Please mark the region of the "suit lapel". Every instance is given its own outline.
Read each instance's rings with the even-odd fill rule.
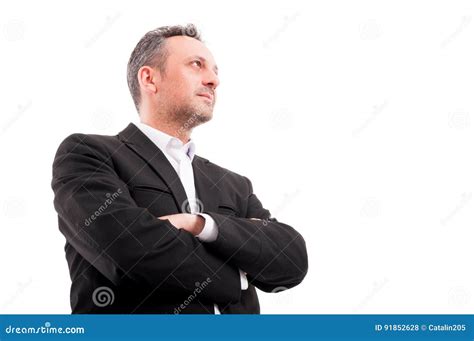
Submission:
[[[173,196],[179,212],[185,213],[185,205],[183,205],[187,198],[186,193],[177,173],[161,150],[151,141],[133,124],[129,124],[123,131],[119,133],[119,139],[125,143],[128,147],[144,160],[166,184]],[[212,171],[208,160],[195,155],[192,161],[195,185],[196,195],[200,202],[201,211],[212,212],[217,212],[220,191],[217,185],[218,179],[214,179],[215,175]]]
[[[183,212],[184,205],[183,204],[187,198],[184,188],[180,180],[178,175],[162,151],[139,130],[134,124],[130,123],[123,131],[119,133],[119,139],[124,142],[127,146],[143,159],[161,178],[165,182],[173,196],[179,212]]]
[[[208,160],[195,155],[192,163],[194,175],[196,194],[201,203],[201,211],[210,212],[216,212],[219,204],[219,197],[220,191],[216,184],[217,182],[214,178],[215,174],[212,171]]]

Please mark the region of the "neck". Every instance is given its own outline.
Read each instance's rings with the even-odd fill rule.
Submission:
[[[182,141],[183,144],[186,144],[190,140],[192,129],[185,129],[183,125],[179,123],[175,122],[168,122],[164,120],[153,120],[145,117],[141,117],[140,120],[143,123],[148,125],[169,135],[177,138]]]

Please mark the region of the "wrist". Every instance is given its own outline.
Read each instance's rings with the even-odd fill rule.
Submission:
[[[204,228],[205,224],[205,218],[200,215],[196,214],[195,216],[194,214],[195,220],[194,232],[195,231],[194,235],[196,236],[200,234]]]

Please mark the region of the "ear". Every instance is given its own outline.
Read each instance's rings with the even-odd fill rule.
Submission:
[[[142,91],[152,94],[156,94],[160,88],[161,82],[161,76],[160,71],[149,66],[142,66],[139,70],[137,75],[139,84]]]

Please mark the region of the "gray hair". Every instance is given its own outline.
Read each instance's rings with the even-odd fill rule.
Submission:
[[[146,33],[140,40],[134,49],[130,57],[127,68],[127,78],[128,86],[132,96],[137,112],[139,109],[139,105],[141,101],[140,88],[137,75],[140,68],[146,65],[153,68],[157,68],[163,73],[165,73],[165,67],[168,54],[164,45],[165,39],[175,36],[186,36],[194,38],[201,41],[201,37],[195,25],[191,24],[184,26],[179,25],[173,26],[166,26],[160,27]]]

